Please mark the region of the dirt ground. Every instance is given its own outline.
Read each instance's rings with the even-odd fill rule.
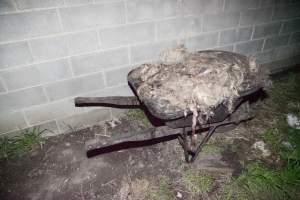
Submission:
[[[151,195],[158,199],[169,199],[164,197],[160,198],[158,193],[161,183],[165,181],[169,181],[170,196],[174,199],[214,199],[234,174],[238,174],[242,168],[240,162],[236,159],[237,155],[231,152],[220,153],[209,149],[201,153],[195,163],[187,164],[184,160],[183,151],[176,140],[145,147],[129,149],[101,155],[91,158],[86,158],[85,141],[98,137],[106,131],[108,135],[140,130],[144,128],[136,121],[129,121],[123,118],[113,129],[108,123],[101,124],[94,127],[69,134],[62,135],[48,139],[42,148],[22,157],[6,161],[0,161],[0,199],[21,199],[42,200],[63,199],[82,200],[93,199],[106,200],[110,199],[121,200],[137,200],[150,199]],[[219,130],[211,139],[211,143],[216,147],[224,147],[225,143],[231,143],[236,140],[243,140],[247,149],[252,142],[246,137],[253,128],[257,129],[261,127],[242,123],[232,131]],[[195,196],[182,183],[183,174],[190,169],[201,171],[210,176],[213,181],[209,190]]]

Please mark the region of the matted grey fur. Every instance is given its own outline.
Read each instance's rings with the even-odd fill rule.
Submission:
[[[139,98],[147,107],[152,114],[157,117],[163,119],[174,119],[193,112],[196,116],[200,113],[208,118],[214,115],[214,110],[218,105],[222,104],[227,107],[229,112],[233,111],[234,103],[237,98],[243,93],[257,87],[264,87],[267,79],[267,73],[256,63],[254,59],[235,53],[223,51],[212,50],[193,52],[187,52],[181,45],[181,47],[168,51],[162,54],[162,61],[158,63],[144,64],[133,70],[128,75],[128,80],[135,90]]]

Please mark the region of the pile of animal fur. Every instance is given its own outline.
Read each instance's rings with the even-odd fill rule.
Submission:
[[[172,114],[180,112],[185,115],[192,112],[195,117],[200,113],[208,118],[214,115],[214,109],[220,104],[226,105],[230,114],[234,109],[234,102],[242,93],[255,87],[264,86],[266,78],[266,74],[254,60],[242,55],[230,52],[220,51],[209,51],[187,52],[182,45],[181,47],[165,52],[162,56],[162,60],[160,63],[148,64],[144,64],[130,72],[128,76],[129,81],[135,89],[140,99],[149,109],[154,115],[164,119],[177,118]]]

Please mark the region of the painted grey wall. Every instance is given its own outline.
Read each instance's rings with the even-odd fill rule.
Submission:
[[[255,55],[261,63],[265,63],[269,67],[283,67],[297,62],[296,58],[300,53],[300,2],[295,0],[63,0],[0,0],[0,134],[12,133],[28,127],[39,126],[50,129],[55,133],[62,133],[68,131],[70,127],[78,128],[109,119],[119,111],[106,108],[99,109],[83,108],[74,108],[73,101],[74,96],[85,96],[130,95],[131,92],[126,83],[126,75],[129,70],[141,63],[157,59],[160,51],[173,47],[179,42],[184,43],[189,50],[214,49],[222,49],[249,55]]]

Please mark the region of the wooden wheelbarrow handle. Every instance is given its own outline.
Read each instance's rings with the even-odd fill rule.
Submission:
[[[136,96],[111,96],[109,97],[79,97],[75,98],[75,106],[78,107],[82,107],[101,106],[118,107],[135,106],[139,106],[140,104],[140,102]]]

